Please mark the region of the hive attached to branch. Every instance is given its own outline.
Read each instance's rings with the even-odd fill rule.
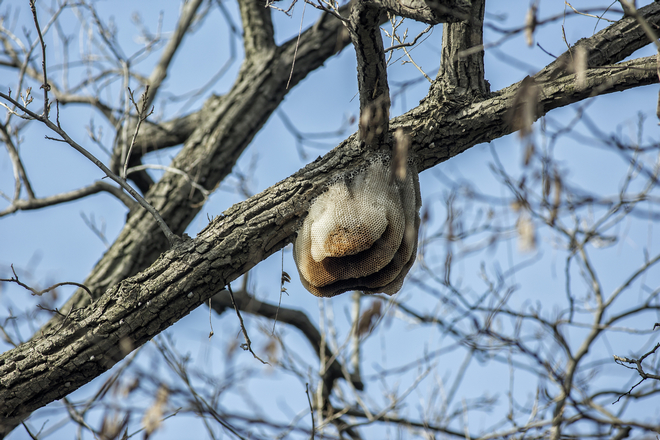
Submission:
[[[342,177],[329,185],[326,191],[313,202],[294,244],[294,257],[303,286],[315,296],[331,297],[350,290],[359,290],[370,293],[394,294],[401,288],[405,276],[414,262],[417,248],[417,235],[420,223],[419,212],[421,201],[418,177],[414,164],[408,164],[405,180],[401,181],[392,177],[389,156],[382,155],[374,158],[364,170]]]

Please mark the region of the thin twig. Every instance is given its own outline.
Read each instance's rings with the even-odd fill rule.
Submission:
[[[660,375],[651,374],[645,372],[642,364],[645,359],[652,354],[654,354],[660,347],[660,343],[657,343],[653,348],[638,359],[622,357],[614,355],[614,361],[618,364],[630,369],[636,370],[642,379],[630,388],[627,392],[619,396],[613,404],[619,402],[621,398],[627,395],[630,395],[635,388],[647,379],[660,380]],[[631,364],[635,367],[630,367],[624,364]]]
[[[20,196],[22,184],[24,184],[29,199],[35,199],[35,194],[27,177],[26,172],[19,155],[18,150],[12,141],[10,133],[6,126],[0,123],[0,133],[5,143],[13,168],[15,179],[15,188],[13,200],[17,200]]]
[[[254,352],[251,347],[251,341],[247,333],[242,317],[238,308],[235,301],[232,289],[229,282],[227,285],[230,295],[232,303],[240,322],[242,332],[246,341],[246,344],[241,344],[241,348],[248,351],[253,354],[253,356],[264,364],[268,364],[268,363],[259,358]]]
[[[314,413],[312,404],[309,392],[309,385],[307,382],[305,385],[305,390],[310,410],[311,419],[312,423],[312,432],[310,438],[310,440],[314,440],[315,436],[315,426]]]
[[[307,2],[305,2],[303,6],[303,9],[300,23],[300,27],[297,39],[293,57],[291,69],[289,77],[287,82],[286,89],[288,90],[293,74],[298,50],[301,36],[302,34],[302,29],[305,12],[305,10]]]
[[[208,301],[209,315],[209,322],[210,328],[209,339],[211,339],[211,338],[214,334],[212,323],[212,318],[211,314],[212,310],[212,306],[211,304],[212,300],[210,297]]]
[[[127,176],[135,172],[140,171],[147,169],[156,169],[174,173],[183,176],[193,188],[199,190],[202,194],[205,200],[207,199],[211,192],[209,191],[201,185],[196,182],[189,174],[184,171],[177,168],[172,167],[163,165],[153,164],[143,164],[133,167],[129,168],[127,171]]]
[[[88,151],[76,142],[62,129],[58,127],[48,119],[33,112],[22,105],[5,93],[0,92],[0,97],[11,103],[32,118],[44,123],[47,127],[61,136],[63,140],[100,168],[108,177],[117,183],[123,188],[143,207],[152,215],[172,246],[182,239],[174,234],[169,228],[156,209],[149,203],[123,179],[118,176],[114,173],[104,164]]]
[[[36,29],[38,33],[42,51],[42,63],[43,79],[43,83],[41,87],[44,91],[44,116],[47,120],[49,116],[49,103],[48,92],[50,89],[50,85],[48,84],[46,64],[46,46],[44,42],[43,36],[38,21],[35,3],[35,0],[30,0],[30,6],[34,20]]]
[[[21,423],[23,427],[24,427],[31,439],[36,440],[38,440],[38,436],[37,438],[30,430],[27,426],[23,420]]]
[[[272,334],[274,335],[275,331],[275,327],[278,320],[279,311],[281,306],[282,294],[287,292],[287,290],[284,286],[285,283],[291,281],[291,277],[288,273],[284,271],[283,265],[284,255],[283,256],[284,248],[281,251],[281,282],[280,287],[279,300],[277,310],[275,316],[273,325]]]
[[[568,5],[576,14],[594,18],[601,20],[607,21],[611,23],[615,23],[616,21],[617,20],[608,19],[601,16],[593,15],[594,14],[585,13],[581,12],[574,7],[567,1],[565,1],[565,5]]]
[[[154,112],[154,108],[152,107],[151,111],[147,112],[149,85],[147,84],[141,98],[142,98],[142,104],[140,107],[135,101],[133,92],[129,87],[128,89],[130,100],[133,104],[136,110],[137,116],[137,121],[134,133],[128,150],[125,158],[124,159],[124,164],[122,178],[126,179],[129,160],[137,138],[141,124],[145,120]]]
[[[20,210],[33,210],[81,199],[102,192],[106,192],[114,196],[118,199],[130,210],[134,209],[138,206],[134,199],[120,189],[122,188],[101,180],[99,180],[85,187],[64,193],[54,195],[41,198],[10,200],[11,204],[6,208],[0,212],[0,218]]]
[[[416,36],[412,42],[397,44],[383,50],[386,53],[393,50],[395,50],[400,48],[414,46],[417,42],[421,36],[425,34],[433,28],[434,27],[430,25],[421,32],[421,33]]]
[[[33,296],[41,296],[45,293],[49,292],[61,286],[68,285],[72,285],[83,289],[93,298],[91,291],[84,285],[79,283],[73,282],[63,282],[55,284],[43,290],[37,290],[21,282],[18,277],[12,264],[10,267],[15,277],[8,279],[0,279],[0,282],[13,282],[26,289],[30,291]]]

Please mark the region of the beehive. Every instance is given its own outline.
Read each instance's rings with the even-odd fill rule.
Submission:
[[[363,170],[341,177],[329,185],[326,191],[313,202],[294,242],[294,257],[303,286],[315,296],[331,297],[350,290],[359,290],[369,293],[384,293],[392,295],[400,289],[405,277],[415,260],[417,245],[417,235],[420,223],[419,210],[421,203],[418,175],[414,163],[408,162],[406,176],[402,181],[392,178],[389,156],[379,154]]]

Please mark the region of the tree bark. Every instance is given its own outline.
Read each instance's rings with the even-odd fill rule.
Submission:
[[[389,87],[387,77],[387,69],[381,33],[379,26],[383,10],[377,7],[372,6],[361,0],[358,0],[352,10],[349,26],[351,40],[356,53],[358,76],[358,85],[360,105],[359,130],[359,138],[372,148],[377,149],[382,146],[388,129],[390,104]]]

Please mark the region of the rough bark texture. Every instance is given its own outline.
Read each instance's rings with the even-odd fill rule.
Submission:
[[[444,88],[443,92],[448,95],[461,97],[465,95],[474,96],[486,96],[490,90],[485,78],[483,43],[483,23],[485,7],[485,0],[474,0],[471,5],[468,18],[461,22],[448,24],[443,27],[442,62],[436,85]]]
[[[387,66],[379,24],[381,20],[382,9],[369,5],[359,0],[355,5],[351,14],[350,25],[350,37],[356,52],[358,76],[358,85],[360,104],[359,136],[368,146],[377,148],[382,144],[388,128],[390,103],[389,89],[387,77]]]
[[[393,14],[429,24],[449,23],[462,21],[468,18],[470,9],[470,3],[466,0],[408,0],[404,1],[396,0],[371,0],[364,2],[374,7],[381,8]]]
[[[74,309],[63,323],[55,320],[30,341],[0,355],[0,436],[6,433],[32,411],[66,395],[95,378],[125,357],[126,339],[136,348],[189,313],[265,258],[291,242],[310,202],[333,176],[363,165],[370,153],[353,134],[329,153],[290,177],[246,201],[233,206],[192,239],[187,239],[172,249],[166,250],[167,244],[152,218],[142,210],[131,211],[121,234],[84,283],[92,290],[95,301],[90,303],[85,293],[77,292],[63,311]],[[247,59],[233,89],[223,97],[211,97],[199,115],[199,123],[189,136],[172,166],[187,172],[210,191],[229,173],[237,158],[283,99],[294,50],[293,42],[271,48],[266,31],[246,38],[246,45],[263,48]],[[418,107],[391,121],[385,141],[390,143],[395,130],[402,127],[411,136],[411,149],[421,172],[477,144],[494,140],[515,130],[506,116],[521,87],[521,82],[489,95],[483,85],[483,64],[459,61],[449,71],[446,64],[456,62],[451,50],[443,54],[443,73]],[[550,110],[594,96],[658,82],[655,56],[613,65],[649,42],[635,21],[630,16],[578,44],[591,48],[584,86],[577,88],[575,77],[565,65],[571,54],[564,54],[534,78],[539,89],[538,118]],[[185,179],[169,172],[146,194],[173,230],[180,235],[198,211],[203,200],[199,194],[190,195],[191,187]],[[294,85],[346,44],[348,37],[338,20],[326,20],[302,35],[292,81]],[[473,46],[473,27],[448,28],[449,38],[464,46]],[[655,3],[638,11],[654,26],[660,25],[660,5]],[[256,23],[265,17],[247,4],[240,6],[245,18],[256,14]],[[445,85],[454,84],[454,90],[474,90],[469,99],[450,99],[457,94]]]

